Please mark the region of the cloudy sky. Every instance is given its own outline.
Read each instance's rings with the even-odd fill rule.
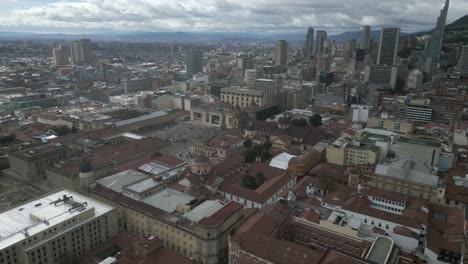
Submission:
[[[76,33],[146,31],[189,31],[212,32],[246,31],[250,32],[293,33],[302,31],[310,25],[316,28],[321,28],[333,33],[359,29],[363,24],[369,24],[378,28],[384,26],[399,26],[407,32],[429,29],[433,27],[444,0],[68,0],[0,0],[0,31],[14,31],[48,33]],[[447,22],[449,23],[468,13],[468,0],[451,0]]]

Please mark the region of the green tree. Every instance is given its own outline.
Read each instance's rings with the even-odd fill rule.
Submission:
[[[16,138],[15,134],[11,134],[0,138],[0,145],[6,145],[11,143],[15,141],[16,139]]]
[[[244,155],[245,163],[251,163],[255,162],[257,154],[256,153],[253,149],[250,149],[246,151]]]
[[[266,152],[267,151],[272,147],[272,142],[270,141],[268,141],[263,144],[263,148]]]
[[[258,172],[256,176],[256,182],[258,186],[262,185],[265,181],[265,177],[263,173],[262,172]]]
[[[64,125],[63,126],[59,126],[54,128],[53,130],[57,133],[58,136],[66,135],[70,133],[70,128],[68,126]]]
[[[292,126],[296,126],[303,127],[307,126],[307,120],[303,118],[295,118],[293,119],[292,119],[290,123]]]
[[[251,176],[246,176],[242,179],[241,184],[241,186],[249,189],[254,190],[257,188],[257,179]]]
[[[77,127],[73,125],[71,129],[71,133],[74,133],[78,132],[78,128]]]
[[[243,143],[243,146],[248,149],[250,149],[252,147],[253,143],[250,139],[246,139]]]
[[[314,127],[322,126],[322,118],[320,114],[315,114],[309,118],[309,124]]]
[[[267,160],[273,157],[272,156],[269,152],[270,151],[266,151],[262,152],[260,156],[261,156],[261,158],[262,162]]]

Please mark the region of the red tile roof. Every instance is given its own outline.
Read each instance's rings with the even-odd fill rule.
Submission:
[[[181,160],[171,156],[155,156],[154,158],[153,156],[153,160],[165,165],[172,166],[170,167],[175,167],[180,165],[184,163],[186,163],[185,162]]]
[[[312,209],[308,209],[310,210],[306,210],[300,213],[298,217],[306,219],[308,221],[318,223],[321,218],[319,214]]]
[[[411,230],[403,226],[396,226],[393,230],[394,233],[400,235],[412,238],[418,239],[419,237],[420,236]]]
[[[280,264],[303,264],[318,263],[323,254],[319,252],[298,244],[284,240],[280,240],[266,236],[248,232],[243,234],[235,240],[239,245],[241,249],[252,254],[270,262]]]
[[[263,204],[271,198],[275,194],[281,190],[290,181],[292,177],[290,173],[285,173],[280,176],[273,179],[267,181],[255,190],[251,190],[243,187],[238,184],[232,184],[223,182],[219,189],[222,192],[231,194],[236,196],[241,197],[247,200]]]

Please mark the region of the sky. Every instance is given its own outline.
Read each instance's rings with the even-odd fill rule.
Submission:
[[[333,34],[360,29],[366,23],[377,29],[386,26],[400,26],[404,32],[413,32],[433,28],[445,0],[68,0],[0,0],[0,31],[12,31],[42,33],[73,33],[77,34],[90,33],[125,32],[151,31],[155,32],[168,31],[199,32],[251,32],[274,33],[298,33],[310,26],[319,29],[324,29]],[[447,24],[468,13],[468,0],[451,0],[448,15]]]

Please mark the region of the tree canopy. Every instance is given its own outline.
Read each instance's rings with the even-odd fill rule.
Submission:
[[[322,118],[320,114],[315,114],[309,118],[309,124],[314,127],[322,126],[323,125],[322,122]]]

